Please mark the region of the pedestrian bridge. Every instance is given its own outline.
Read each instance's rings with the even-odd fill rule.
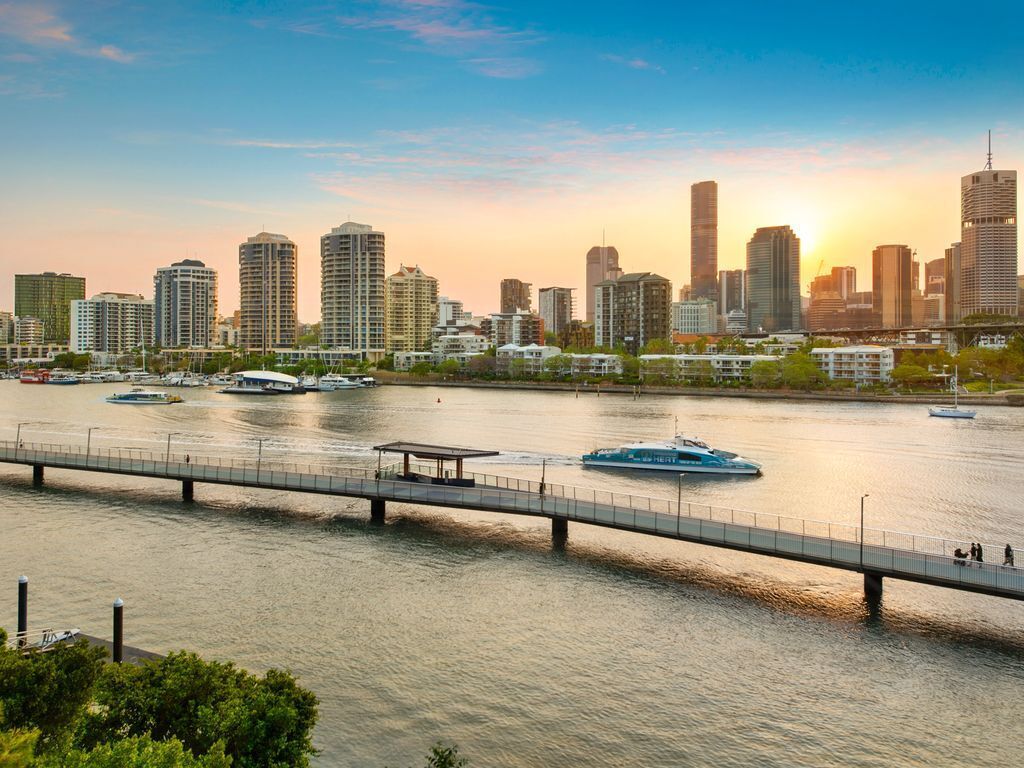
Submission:
[[[908,533],[760,513],[462,471],[458,483],[429,482],[432,467],[407,462],[370,469],[354,467],[287,463],[257,459],[233,459],[173,453],[155,453],[133,448],[93,449],[74,446],[0,441],[0,462],[32,466],[34,482],[42,485],[45,467],[181,481],[184,499],[191,500],[195,483],[209,483],[370,499],[372,520],[383,522],[386,501],[551,518],[554,538],[564,540],[570,522],[600,526],[863,573],[867,594],[877,596],[886,577],[1020,600],[1024,598],[1024,569],[990,563],[960,563],[953,558],[954,549],[970,547],[964,542]],[[1003,544],[984,544],[990,558],[1002,561]],[[420,471],[428,482],[410,480]]]

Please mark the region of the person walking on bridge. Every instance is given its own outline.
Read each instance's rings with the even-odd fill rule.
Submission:
[[[977,544],[972,541],[969,552],[971,561],[976,561],[977,557]]]
[[[978,542],[977,545],[976,559],[978,563],[983,563],[983,550],[981,542]]]
[[[1011,546],[1008,542],[1005,547],[1004,554],[1004,560],[1003,565],[1014,567],[1014,553]]]

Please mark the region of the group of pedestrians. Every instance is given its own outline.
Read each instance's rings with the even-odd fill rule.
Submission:
[[[968,559],[973,562],[976,562],[980,564],[984,562],[984,553],[982,544],[972,542],[968,553],[957,547],[954,552],[954,562],[958,565],[966,565]],[[1007,542],[1004,552],[1004,560],[1002,565],[1014,567],[1014,552],[1010,544]]]

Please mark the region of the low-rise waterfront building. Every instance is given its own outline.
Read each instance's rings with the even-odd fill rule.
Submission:
[[[436,359],[434,353],[430,351],[402,351],[394,353],[393,360],[393,366],[396,371],[408,371],[414,366],[420,363],[425,363],[432,366],[437,365]]]
[[[56,356],[69,352],[68,344],[51,343],[17,344],[16,343],[0,345],[0,361],[14,366],[30,364],[39,364],[52,362]]]
[[[575,377],[603,377],[623,374],[623,359],[621,355],[602,353],[587,354],[583,353],[573,353],[566,356],[570,359],[570,374]]]
[[[813,349],[810,354],[819,368],[832,380],[850,380],[860,384],[873,384],[889,382],[894,365],[894,352],[891,348],[872,345],[858,345],[845,347]]]
[[[641,376],[644,380],[664,378],[712,383],[750,381],[750,367],[755,363],[761,361],[776,362],[781,358],[776,355],[698,354],[678,354],[674,355],[641,355],[639,359]]]
[[[481,325],[481,332],[488,337],[492,345],[497,348],[510,344],[524,346],[532,344],[542,345],[544,341],[544,324],[540,316],[527,312],[513,312],[509,313],[495,313],[484,319]]]
[[[481,334],[468,333],[441,336],[435,339],[432,345],[432,351],[439,363],[457,356],[481,354],[487,351],[491,346],[489,339]]]
[[[525,345],[507,344],[496,349],[496,370],[501,373],[514,373],[528,375],[535,375],[544,372],[544,364],[546,360],[561,353],[561,348],[554,346],[531,344]]]

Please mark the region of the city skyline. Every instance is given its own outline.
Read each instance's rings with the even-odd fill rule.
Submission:
[[[719,184],[719,269],[741,268],[749,235],[759,227],[788,225],[801,236],[801,274],[812,274],[819,261],[867,270],[878,242],[908,243],[927,262],[959,239],[959,179],[984,167],[986,129],[992,127],[995,168],[1017,169],[1024,154],[1019,42],[958,53],[951,41],[982,30],[982,21],[899,8],[881,27],[847,9],[829,9],[827,22],[809,6],[776,13],[750,6],[739,23],[724,9],[647,9],[643,15],[609,3],[592,8],[589,35],[564,10],[527,3],[508,9],[451,2],[395,2],[276,8],[239,4],[228,10],[125,9],[123,14],[97,13],[69,4],[5,3],[0,10],[0,96],[11,118],[0,128],[8,172],[19,190],[0,211],[10,247],[0,259],[0,307],[9,311],[13,275],[25,259],[45,270],[84,274],[96,290],[146,293],[154,267],[196,257],[221,274],[221,306],[235,308],[237,242],[255,231],[284,232],[299,246],[298,314],[304,322],[319,318],[318,241],[324,231],[346,220],[373,221],[389,234],[387,271],[417,262],[478,314],[496,309],[494,279],[514,273],[535,284],[585,287],[580,255],[605,235],[629,270],[652,270],[681,286],[689,281],[689,184],[708,178]],[[255,133],[245,108],[271,93],[279,105]],[[149,31],[154,22],[172,32],[188,29],[187,43],[156,42]],[[246,54],[269,46],[276,50],[273,67]],[[1006,3],[1000,17],[1012,25],[1022,11]],[[348,98],[365,99],[367,115],[349,112]],[[494,267],[494,276],[477,269],[481,257]]]

